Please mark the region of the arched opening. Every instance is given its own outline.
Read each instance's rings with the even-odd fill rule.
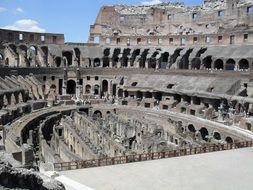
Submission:
[[[99,95],[99,85],[95,85],[94,88],[94,95]]]
[[[139,54],[140,56],[140,49],[135,49],[132,54],[132,55],[130,59],[130,66],[133,67],[134,65],[135,60],[136,62],[136,58]]]
[[[112,65],[113,67],[117,67],[117,65],[119,61],[119,55],[121,51],[121,49],[119,48],[118,48],[114,49],[114,50],[112,58]]]
[[[169,61],[169,53],[168,52],[164,52],[161,56],[159,60],[159,64],[158,67],[162,69],[166,69],[167,66]]]
[[[189,69],[189,59],[191,52],[192,54],[193,49],[191,48],[187,50],[187,51],[183,56],[179,63],[179,69]]]
[[[106,57],[110,55],[110,49],[108,48],[107,47],[104,51],[104,56],[106,56]]]
[[[120,89],[118,91],[118,97],[121,98],[123,97],[123,91],[124,90]]]
[[[67,82],[67,94],[73,94],[71,95],[76,94],[76,82],[74,80],[70,80],[68,81]]]
[[[62,53],[64,54],[62,54],[65,61],[65,64],[64,62],[65,66],[71,66],[72,64],[72,53],[68,51],[64,52]]]
[[[203,64],[206,69],[211,69],[212,61],[212,56],[208,56],[203,59]]]
[[[249,64],[248,60],[244,59],[243,59],[239,61],[239,68],[240,70],[244,70],[249,69]]]
[[[191,61],[191,67],[192,69],[196,69],[199,70],[201,65],[201,61],[200,58],[193,58]]]
[[[123,57],[121,63],[121,67],[127,67],[128,66],[128,62],[129,58],[127,57]]]
[[[95,58],[93,63],[94,65],[94,67],[100,67],[100,59],[99,58]]]
[[[139,99],[143,99],[143,93],[141,91],[137,91],[136,94],[136,98]]]
[[[226,137],[225,141],[229,144],[233,143],[233,139],[230,137]]]
[[[235,68],[235,61],[233,59],[229,59],[226,63],[226,67],[225,70],[232,70],[232,72]]]
[[[219,132],[214,132],[213,137],[215,138],[213,139],[220,140],[221,140],[221,136]]]
[[[124,97],[127,98],[129,94],[127,90],[125,90],[124,93]]]
[[[12,50],[13,51],[16,53],[17,53],[17,48],[14,44],[10,44],[9,46]]]
[[[200,131],[202,139],[206,141],[209,139],[207,138],[209,134],[207,129],[206,128],[202,128],[198,131]]]
[[[217,59],[214,63],[214,69],[219,69],[217,70],[224,69],[224,64],[222,60],[221,59]]]
[[[91,92],[91,86],[90,85],[86,85],[85,88],[85,94],[90,94]]]
[[[106,92],[108,92],[108,81],[107,80],[103,80],[102,83],[102,95],[105,95]]]
[[[193,133],[197,132],[196,131],[195,127],[191,124],[189,125],[188,126],[188,130]]]
[[[152,93],[148,91],[149,92],[145,92],[144,94],[145,98],[152,98]]]
[[[169,60],[169,54],[170,53],[166,52],[164,53],[163,53],[161,57],[162,59],[161,60],[162,62],[166,62],[166,64]]]
[[[44,59],[44,65],[48,66],[48,57],[49,51],[47,46],[43,46],[42,48],[41,46],[41,49],[44,54],[43,61]]]
[[[34,46],[30,46],[29,49],[29,53],[35,55],[37,55],[37,48]]]
[[[97,110],[93,113],[93,119],[100,118],[102,118],[102,114],[101,111]]]
[[[148,62],[148,68],[150,68],[155,69],[156,67],[156,58],[150,58]]]
[[[110,61],[109,57],[104,57],[103,60],[103,67],[109,67],[109,63]]]
[[[54,89],[55,90],[56,89],[56,85],[52,84],[50,87],[50,89]]]
[[[24,56],[25,55],[27,54],[27,46],[23,45],[20,45],[19,48],[22,52]],[[33,47],[33,49],[34,49],[34,48]]]
[[[80,48],[74,48],[75,56],[76,56],[76,60],[78,64],[79,67],[80,65],[80,59],[81,53],[79,49]]]
[[[117,84],[113,84],[113,96],[116,96]]]
[[[56,67],[60,67],[61,65],[61,57],[56,57],[55,59],[55,63]]]
[[[154,92],[154,98],[159,101],[163,100],[162,99],[162,93],[160,92]]]

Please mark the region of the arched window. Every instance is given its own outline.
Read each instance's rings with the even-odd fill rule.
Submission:
[[[99,58],[95,58],[94,61],[94,67],[99,67],[100,65],[100,59]]]
[[[239,68],[240,70],[244,70],[249,69],[249,62],[245,59],[243,59],[239,61]]]
[[[234,70],[235,68],[235,61],[233,59],[229,59],[226,63],[226,69],[224,70]]]
[[[217,70],[224,69],[224,64],[222,60],[221,59],[217,59],[214,63],[214,69],[219,69]]]
[[[76,94],[76,82],[74,80],[70,80],[68,81],[67,82],[67,94],[73,94],[71,95]]]

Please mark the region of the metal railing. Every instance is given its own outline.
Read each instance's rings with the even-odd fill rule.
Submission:
[[[123,164],[137,162],[152,160],[162,159],[167,158],[171,158],[190,155],[194,155],[202,153],[206,153],[222,151],[236,149],[249,147],[253,147],[253,141],[248,141],[244,142],[239,142],[228,144],[223,144],[215,145],[215,144],[199,147],[190,148],[175,150],[170,151],[166,152],[144,153],[142,154],[123,156],[106,158],[90,160],[76,161],[58,163],[54,163],[54,170],[57,171],[80,169],[95,167],[107,166],[112,165]]]

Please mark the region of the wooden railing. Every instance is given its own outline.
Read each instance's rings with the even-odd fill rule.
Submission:
[[[57,171],[71,170],[78,169],[106,166],[120,164],[124,164],[128,163],[137,162],[160,159],[177,157],[181,156],[194,155],[202,153],[207,153],[221,151],[236,149],[249,147],[253,147],[253,141],[247,141],[245,142],[239,142],[228,144],[211,145],[199,147],[189,148],[176,150],[165,152],[148,153],[133,155],[106,158],[90,160],[76,161],[58,163],[54,163],[54,170]]]

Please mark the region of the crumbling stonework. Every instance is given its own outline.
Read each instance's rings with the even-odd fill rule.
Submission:
[[[31,170],[14,168],[10,163],[1,161],[0,164],[0,188],[9,189],[28,189],[49,190],[65,190],[64,186],[60,183],[44,176],[42,177],[39,173],[32,171]],[[4,160],[4,156],[6,158],[8,158],[1,154],[1,160]]]

